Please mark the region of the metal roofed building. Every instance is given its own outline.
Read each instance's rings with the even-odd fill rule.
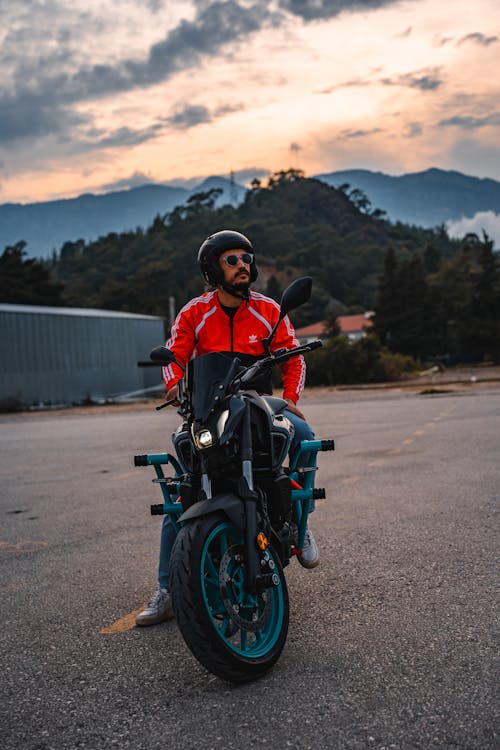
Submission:
[[[52,405],[104,400],[124,394],[149,389],[161,384],[160,368],[139,368],[137,362],[147,360],[151,349],[165,340],[164,322],[161,317],[96,309],[53,307],[10,304],[0,304],[0,401],[12,400],[31,405],[38,404]]]

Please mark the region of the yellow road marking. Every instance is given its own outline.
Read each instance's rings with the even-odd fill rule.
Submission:
[[[386,460],[384,459],[378,459],[373,461],[368,464],[369,467],[375,467],[384,465],[386,462]]]
[[[402,445],[409,445],[413,443],[414,442],[413,438],[408,438],[402,441]]]
[[[48,542],[44,541],[22,540],[16,543],[12,543],[4,541],[0,541],[0,553],[7,553],[32,552],[48,546]]]
[[[124,632],[129,630],[135,627],[135,620],[138,613],[142,611],[145,607],[141,607],[128,614],[112,623],[111,625],[103,628],[98,632],[101,634],[114,634]]]

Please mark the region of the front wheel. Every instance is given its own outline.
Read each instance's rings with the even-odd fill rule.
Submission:
[[[195,657],[211,672],[221,678],[234,683],[240,683],[256,679],[268,671],[278,659],[286,641],[289,617],[289,606],[286,582],[279,559],[269,547],[270,565],[277,576],[277,584],[256,594],[249,594],[245,585],[244,547],[243,536],[232,523],[220,516],[209,516],[196,519],[184,525],[177,536],[171,557],[170,585],[175,615],[183,637]]]

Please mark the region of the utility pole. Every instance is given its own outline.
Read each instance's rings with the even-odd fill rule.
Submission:
[[[169,296],[169,310],[168,319],[170,328],[172,327],[175,320],[175,297],[173,296]]]
[[[299,167],[298,154],[301,149],[300,145],[296,142],[292,142],[290,146],[290,150],[295,156],[295,170],[298,171]]]

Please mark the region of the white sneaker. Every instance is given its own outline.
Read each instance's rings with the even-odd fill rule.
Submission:
[[[301,565],[306,568],[311,569],[319,565],[319,552],[312,532],[307,525],[305,536],[302,552],[298,555],[298,559]]]
[[[174,617],[170,592],[166,589],[158,588],[147,607],[136,616],[136,626],[144,626],[157,624]]]

